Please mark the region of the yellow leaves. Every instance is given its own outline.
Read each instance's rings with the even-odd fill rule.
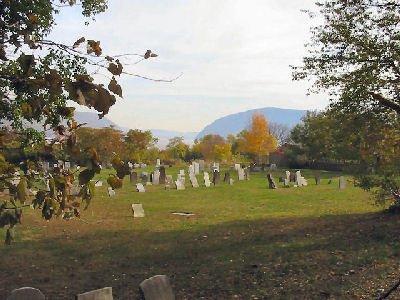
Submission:
[[[245,132],[244,134],[246,142],[242,147],[245,152],[262,155],[267,155],[271,152],[277,149],[278,143],[276,139],[270,134],[268,130],[267,121],[264,114],[260,113],[254,113],[252,116],[252,122],[250,130]]]
[[[39,19],[36,15],[32,14],[29,14],[28,16],[29,20],[33,22],[33,23],[40,24],[40,20]]]
[[[122,181],[123,183],[122,179],[119,178],[113,175],[110,175],[107,180],[107,182],[114,190],[122,187]]]

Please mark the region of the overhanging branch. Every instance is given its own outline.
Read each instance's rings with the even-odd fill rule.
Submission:
[[[373,92],[369,92],[369,93],[373,98],[373,99],[378,101],[381,105],[396,111],[396,113],[400,115],[400,104],[397,103],[384,97],[381,95]]]

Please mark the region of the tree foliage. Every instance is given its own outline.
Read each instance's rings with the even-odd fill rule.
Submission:
[[[248,131],[244,132],[245,143],[243,145],[241,151],[246,152],[252,154],[256,156],[260,159],[261,156],[267,156],[271,152],[277,149],[278,143],[276,139],[269,133],[268,127],[268,123],[266,119],[264,114],[260,113],[253,113],[252,118],[252,122]]]
[[[31,200],[32,207],[41,209],[43,217],[48,220],[55,216],[61,216],[66,219],[74,216],[79,217],[81,203],[89,204],[94,192],[92,179],[95,174],[100,172],[100,158],[95,148],[90,146],[83,149],[78,145],[76,131],[82,126],[73,121],[74,107],[67,107],[67,100],[71,100],[79,104],[96,110],[100,118],[107,114],[110,108],[116,101],[116,96],[122,97],[122,89],[115,78],[124,73],[122,64],[118,58],[103,54],[99,41],[81,37],[72,45],[66,45],[47,39],[55,24],[55,15],[65,6],[80,6],[83,17],[92,18],[107,8],[107,0],[60,0],[56,1],[44,0],[5,0],[0,2],[0,155],[0,191],[5,191],[9,197],[0,204],[0,227],[8,226],[5,242],[10,243],[13,237],[14,227],[20,220],[23,208]],[[53,160],[57,160],[57,152],[76,160],[84,155],[86,168],[75,173],[61,165],[51,170],[44,170],[39,161],[30,159],[26,151],[39,145],[43,148],[43,153]],[[7,152],[10,145],[7,142],[8,128],[4,125],[9,125],[21,137],[18,150],[21,154],[18,166],[8,160]],[[113,76],[107,86],[95,82],[88,70],[89,65],[106,70]],[[44,134],[34,129],[31,123],[38,123],[55,132],[55,138],[50,141],[44,140]],[[123,162],[114,160],[113,164],[117,171],[116,177],[121,181]],[[33,197],[31,189],[36,181],[44,181],[48,186],[42,185]],[[141,57],[147,59],[157,55],[148,50]],[[72,192],[72,187],[78,183],[79,193]]]

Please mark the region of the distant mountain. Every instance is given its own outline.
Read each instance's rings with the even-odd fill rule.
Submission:
[[[306,110],[285,109],[270,107],[255,109],[247,111],[229,115],[216,120],[209,125],[204,128],[195,138],[200,138],[208,134],[218,134],[225,137],[229,134],[233,134],[235,135],[250,125],[252,113],[256,112],[265,113],[267,121],[286,125],[292,127],[301,122],[301,118],[306,114]]]

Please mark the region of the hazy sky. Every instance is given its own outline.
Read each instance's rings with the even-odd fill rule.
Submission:
[[[183,73],[182,77],[171,83],[153,82],[126,75],[119,79],[123,89],[124,99],[119,99],[106,116],[121,126],[142,129],[165,129],[181,131],[199,131],[216,119],[229,114],[256,108],[271,107],[302,109],[324,109],[328,103],[324,95],[306,96],[308,82],[292,82],[290,65],[298,65],[305,52],[304,44],[309,40],[310,21],[307,15],[299,10],[314,8],[314,0],[263,0],[257,1],[187,0],[175,1],[149,0],[145,1],[129,0],[109,0],[109,9],[88,26],[84,26],[84,20],[76,8],[67,8],[57,18],[57,25],[51,37],[60,41],[71,44],[81,36],[100,41],[104,54],[145,53],[148,48],[160,56],[135,64],[137,57],[124,61],[130,64],[124,70],[157,79],[171,79]]]

